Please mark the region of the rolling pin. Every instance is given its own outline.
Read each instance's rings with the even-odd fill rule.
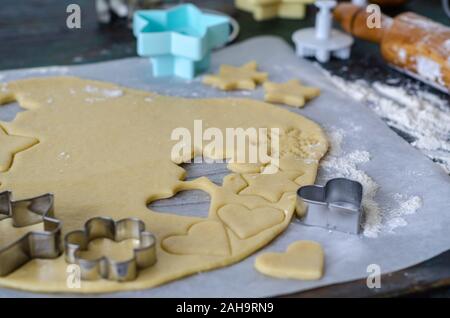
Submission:
[[[346,31],[359,38],[377,43],[380,45],[382,55],[385,60],[396,68],[435,86],[448,93],[450,89],[450,28],[420,15],[410,12],[405,12],[393,18],[381,14],[381,28],[369,28],[367,21],[373,13],[368,13],[365,8],[348,3],[340,3],[334,11],[334,17]]]

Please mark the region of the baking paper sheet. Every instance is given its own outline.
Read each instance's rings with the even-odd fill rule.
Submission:
[[[383,273],[399,270],[416,264],[450,249],[450,177],[439,167],[424,156],[389,129],[384,122],[363,105],[349,99],[330,83],[317,66],[296,57],[291,47],[281,40],[273,37],[259,37],[218,51],[213,55],[212,70],[216,71],[221,63],[239,65],[255,59],[263,71],[269,72],[271,81],[280,82],[297,77],[307,84],[321,87],[322,95],[311,102],[303,109],[286,108],[312,119],[327,129],[341,129],[345,135],[342,146],[344,153],[356,150],[367,150],[371,156],[371,161],[359,166],[381,186],[375,200],[382,206],[392,205],[392,194],[399,193],[407,196],[416,195],[422,198],[423,206],[417,213],[404,217],[409,225],[395,229],[394,233],[382,232],[377,239],[328,231],[323,229],[304,226],[294,221],[286,231],[265,248],[241,262],[228,267],[199,274],[152,289],[132,292],[115,293],[107,296],[161,297],[259,297],[280,295],[367,277],[367,267],[371,264],[379,265]],[[262,99],[263,93],[262,87],[253,92],[221,92],[202,84],[200,78],[190,81],[169,78],[163,79],[152,78],[148,60],[141,58],[130,58],[109,62],[78,66],[6,71],[0,73],[4,81],[37,76],[70,75],[113,82],[126,86],[164,94],[191,98],[236,96]],[[323,279],[316,281],[279,280],[264,276],[253,268],[254,259],[260,253],[271,251],[284,251],[290,243],[297,240],[315,240],[323,245],[326,257],[326,269]],[[188,171],[191,178],[205,174],[218,183],[227,172],[223,165],[213,165],[208,167],[191,166]],[[190,197],[188,203],[182,195],[176,199],[178,203],[185,202],[185,207],[177,213],[191,213],[202,210],[198,215],[204,215],[208,205],[205,196],[199,193],[197,197]],[[32,296],[36,294],[4,289],[0,289],[0,296]],[[9,119],[18,108],[12,107],[0,108],[0,119]],[[156,204],[161,211],[171,210],[162,201]],[[320,180],[328,177],[322,170]],[[355,127],[362,127],[356,134]]]

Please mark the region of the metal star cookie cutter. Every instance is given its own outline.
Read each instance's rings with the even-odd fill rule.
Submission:
[[[52,194],[46,194],[36,197],[17,201],[13,201],[11,191],[0,192],[0,220],[11,218],[14,227],[23,227],[43,222],[44,231],[30,231],[19,239],[5,247],[0,247],[0,276],[5,276],[13,272],[32,259],[48,259],[57,258],[61,253],[61,231],[62,223],[58,220],[54,218],[54,198]]]
[[[84,226],[84,230],[78,230],[68,233],[65,237],[64,241],[66,262],[79,265],[81,273],[81,279],[86,280],[96,280],[102,278],[121,282],[134,280],[137,276],[140,269],[146,268],[152,265],[156,262],[156,238],[149,232],[145,231],[145,224],[140,220],[136,218],[128,218],[116,221],[108,217],[95,217],[88,220]],[[86,251],[90,242],[98,238],[107,238],[112,240],[118,242],[128,239],[136,239],[139,246],[133,249],[133,257],[124,261],[116,261],[104,256],[93,260],[80,257],[80,251]]]
[[[359,182],[343,178],[336,178],[328,181],[325,186],[313,185],[304,186],[299,189],[297,193],[300,199],[305,203],[307,210],[306,214],[300,221],[306,225],[316,226],[338,231],[354,234],[360,233],[363,211],[362,207],[363,187]]]

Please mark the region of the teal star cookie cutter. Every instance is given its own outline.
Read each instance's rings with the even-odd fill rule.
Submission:
[[[133,32],[137,40],[137,55],[150,58],[154,77],[165,76],[177,76],[191,80],[197,74],[207,69],[209,65],[211,50],[227,43],[230,33],[230,19],[223,15],[208,13],[203,12],[194,5],[190,4],[184,4],[165,10],[139,10],[134,14],[133,23]]]

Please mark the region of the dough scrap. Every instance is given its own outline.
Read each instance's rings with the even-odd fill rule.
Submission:
[[[120,87],[114,84],[71,77],[46,77],[9,82],[7,92],[0,91],[0,101],[17,101],[26,111],[18,113],[14,121],[2,124],[10,135],[34,138],[40,142],[17,155],[8,171],[0,173],[0,191],[10,190],[18,200],[50,192],[55,194],[55,216],[63,222],[63,235],[70,231],[82,228],[87,220],[96,216],[107,216],[116,220],[128,217],[138,217],[157,238],[157,264],[140,272],[136,280],[124,283],[104,280],[94,281],[82,281],[80,289],[70,289],[67,285],[67,265],[63,256],[52,260],[32,260],[8,276],[0,277],[0,286],[40,292],[101,293],[149,288],[200,272],[236,263],[263,247],[286,229],[294,213],[297,188],[303,184],[295,181],[307,174],[315,178],[318,166],[290,164],[287,171],[269,175],[280,183],[281,190],[277,188],[272,202],[262,196],[272,198],[271,189],[261,188],[263,192],[256,191],[252,194],[240,194],[248,185],[242,173],[229,173],[221,187],[204,177],[185,182],[186,171],[171,160],[171,151],[176,142],[169,138],[175,128],[184,127],[193,132],[194,120],[202,119],[206,127],[216,127],[223,131],[230,127],[279,128],[282,158],[291,156],[296,160],[319,160],[327,151],[328,143],[320,127],[309,119],[267,103],[248,99],[184,99]],[[245,239],[241,238],[219,218],[218,209],[230,204],[246,206],[248,210],[272,208],[284,212],[284,220]],[[146,207],[153,201],[174,196],[177,192],[195,189],[205,191],[211,196],[208,218],[182,216],[170,213],[159,213]],[[0,245],[7,244],[17,229],[2,224],[6,219],[1,221]],[[229,253],[224,252],[225,239],[217,243],[218,238],[210,239],[213,232],[223,239],[225,233]],[[200,148],[192,152],[192,157],[203,155]],[[233,226],[243,227],[234,220]]]
[[[29,148],[38,143],[38,140],[34,138],[12,135],[8,134],[0,125],[0,172],[4,172],[9,169],[12,163],[13,159],[16,154]]]
[[[320,88],[311,87],[302,85],[299,81],[294,79],[284,83],[280,83],[268,82],[264,83],[265,96],[265,100],[269,102],[285,104],[290,106],[297,107],[303,107],[307,101],[319,96],[320,92]]]
[[[280,253],[264,253],[256,258],[254,266],[260,272],[266,275],[279,278],[306,280],[318,280],[323,276],[324,258],[324,253],[320,244],[313,241],[297,241],[289,245],[286,252]]]
[[[229,65],[221,65],[218,75],[205,75],[203,78],[203,83],[218,88],[222,90],[251,90],[255,89],[257,84],[261,84],[266,81],[268,77],[268,73],[258,72],[257,70],[257,66],[256,62],[252,61],[240,67],[236,67]]]

